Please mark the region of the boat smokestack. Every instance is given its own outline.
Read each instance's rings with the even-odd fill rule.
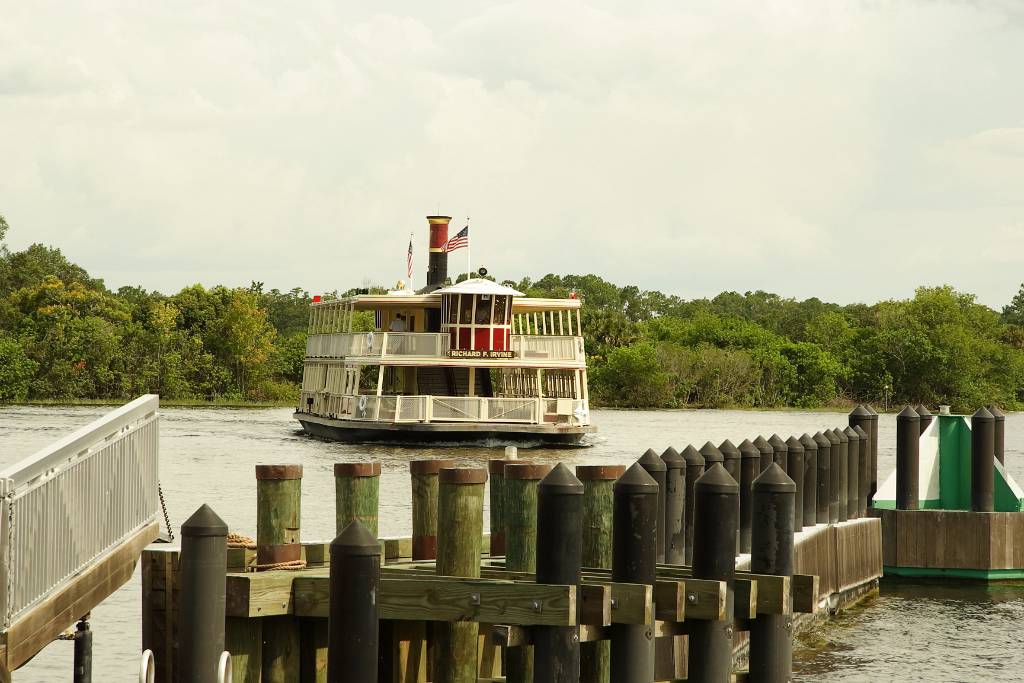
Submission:
[[[427,289],[431,290],[443,286],[448,276],[447,267],[447,253],[443,250],[448,241],[448,230],[451,216],[427,216],[430,228],[429,253],[429,260],[427,278]]]

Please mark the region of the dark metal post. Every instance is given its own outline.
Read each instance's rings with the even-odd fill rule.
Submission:
[[[74,636],[73,683],[92,683],[92,653],[93,633],[90,628],[87,615],[78,622]]]
[[[739,482],[741,478],[741,454],[736,446],[729,439],[725,439],[718,447],[723,456],[723,465],[734,481]]]
[[[614,487],[612,581],[654,585],[656,579],[656,537],[658,484],[639,463],[635,463],[619,478]],[[613,624],[611,628],[611,682],[650,683],[654,680],[654,638],[653,625]]]
[[[870,436],[859,424],[853,427],[860,438],[860,451],[858,461],[858,494],[857,498],[858,512],[858,516],[863,518],[867,516],[867,511],[869,488]]]
[[[876,477],[871,476],[873,457],[873,448],[871,440],[871,413],[860,403],[850,413],[848,417],[848,424],[855,429],[860,428],[865,432],[866,438],[862,435],[862,449],[866,443],[866,448],[861,454],[866,460],[862,466],[861,475],[868,475],[861,481],[865,482],[865,506],[868,505],[873,494],[872,482]]]
[[[378,674],[379,623],[378,619],[377,596],[380,581],[381,547],[379,542],[362,523],[357,520],[349,524],[330,544],[328,647],[328,682],[333,683],[376,683]]]
[[[180,559],[180,575],[181,579],[179,637],[179,679],[195,683],[216,683],[218,661],[224,649],[225,635],[226,585],[225,581],[227,524],[205,503],[181,527],[182,544]]]
[[[987,407],[988,411],[993,415],[994,421],[994,457],[1001,463],[1005,464],[1004,456],[1005,436],[1005,422],[1006,418],[1005,413],[994,404]]]
[[[773,434],[768,440],[769,444],[773,447],[773,461],[780,466],[783,470],[788,472],[788,450],[786,445],[786,441],[781,438],[778,434]]]
[[[688,669],[687,681],[691,683],[717,683],[729,680],[732,666],[735,561],[733,539],[738,523],[739,501],[739,486],[722,466],[711,466],[695,484],[695,532],[693,574],[694,578],[727,581],[725,620],[696,620],[690,630]]]
[[[538,485],[538,522],[536,583],[579,586],[581,574],[583,485],[564,464],[559,463]],[[534,653],[534,680],[556,683],[580,683],[580,652],[579,627],[540,626],[533,629]]]
[[[841,447],[840,440],[834,429],[828,429],[823,434],[831,443],[830,455],[829,478],[829,498],[828,511],[829,523],[836,523],[839,521],[838,498],[838,471],[840,447]]]
[[[760,574],[792,576],[794,572],[794,524],[795,484],[778,466],[765,471],[754,483],[753,489],[756,525],[754,529],[750,571]],[[749,657],[749,680],[753,683],[787,683],[791,680],[792,658],[792,614],[780,615],[761,614],[751,623]]]
[[[817,522],[817,500],[819,485],[817,477],[818,471],[818,460],[823,456],[818,451],[817,442],[809,435],[805,433],[799,438],[804,450],[804,470],[802,511],[795,511],[801,515],[803,527],[814,526]]]
[[[860,517],[858,504],[859,488],[860,448],[860,438],[855,429],[847,426],[843,431],[848,440],[847,470],[847,519],[855,519]]]
[[[971,441],[972,445],[971,464],[971,510],[977,512],[994,512],[994,418],[988,410],[982,407],[971,417]]]
[[[682,455],[686,463],[686,478],[685,511],[684,562],[687,566],[692,563],[694,504],[693,488],[696,481],[705,471],[705,460],[698,450],[689,444],[684,450]]]
[[[752,508],[752,484],[760,472],[760,465],[761,451],[749,440],[744,440],[739,447],[742,458],[741,464],[740,495],[740,553],[749,553],[751,548]]]
[[[869,490],[870,500],[873,500],[878,488],[878,429],[879,415],[870,404],[865,404],[865,408],[870,415],[870,430],[869,434],[871,443],[871,458],[869,470],[870,484]]]
[[[715,463],[724,463],[724,456],[720,449],[708,440],[701,448],[700,453],[705,461],[705,470],[709,469]]]
[[[761,455],[759,472],[763,472],[774,462],[774,450],[771,444],[764,437],[759,435],[754,439],[753,443],[759,450]]]
[[[795,531],[801,531],[803,527],[802,515],[803,505],[803,495],[805,488],[803,477],[804,472],[803,463],[804,450],[799,440],[794,436],[790,436],[786,441],[788,465],[787,473],[796,486],[795,510],[801,511],[800,515],[795,514],[794,527]]]
[[[933,416],[927,408],[923,404],[919,404],[915,409],[921,419],[919,424],[921,435],[925,432],[933,420]]]
[[[815,523],[820,524],[829,524],[829,514],[831,453],[832,443],[823,433],[819,431],[813,437],[818,447],[817,466],[817,487]]]
[[[739,451],[733,443],[729,439],[725,439],[718,447],[723,456],[723,466],[736,483],[739,484],[741,480],[741,463],[742,457]],[[739,555],[740,549],[740,539],[739,528],[737,528],[735,554]]]
[[[919,476],[919,458],[920,416],[909,404],[896,417],[897,441],[896,445],[897,449],[896,458],[897,462],[896,481],[896,508],[903,510],[917,510],[919,498],[918,482]]]
[[[684,551],[686,476],[686,461],[674,448],[670,447],[660,456],[666,467],[665,508],[665,516],[664,520],[665,536],[664,563],[682,565],[685,558]]]
[[[847,521],[847,479],[847,465],[849,450],[849,440],[842,428],[836,428],[831,431],[840,439],[838,455],[833,451],[832,467],[837,470],[831,473],[830,486],[836,485],[837,517],[839,522]]]
[[[658,497],[658,517],[656,537],[657,549],[657,562],[665,562],[665,520],[666,498],[666,485],[667,469],[665,463],[652,449],[648,449],[637,461],[657,483],[659,488]]]

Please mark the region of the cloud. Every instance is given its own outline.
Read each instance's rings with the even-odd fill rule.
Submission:
[[[113,286],[132,282],[167,291],[195,281],[331,289],[403,278],[406,240],[414,231],[419,266],[425,267],[426,214],[439,210],[473,218],[474,261],[501,277],[595,271],[614,281],[691,296],[755,288],[847,302],[907,296],[917,284],[952,282],[998,307],[1017,289],[1024,254],[1018,250],[944,248],[979,233],[1013,241],[1024,220],[1022,149],[1024,106],[1017,65],[1024,63],[1024,22],[1015,3],[619,3],[607,1],[555,3],[395,3],[386,8],[318,2],[295,8],[260,2],[61,5],[12,7],[0,28],[0,113],[0,209],[13,225],[9,243],[52,242]]]

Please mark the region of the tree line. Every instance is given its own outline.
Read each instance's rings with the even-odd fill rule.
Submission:
[[[584,301],[582,316],[594,405],[622,407],[817,407],[856,401],[947,404],[964,411],[992,401],[1014,409],[1024,400],[1024,287],[1000,313],[978,303],[974,296],[948,287],[919,288],[912,299],[842,306],[813,298],[801,301],[766,292],[725,292],[711,299],[688,300],[632,286],[619,287],[595,275],[547,275],[538,280],[504,281],[530,296],[565,297],[573,293]],[[245,288],[189,286],[168,295],[128,286],[112,291],[55,248],[37,244],[15,253],[2,246],[7,224],[0,215],[0,401],[102,399],[125,399],[149,391],[174,400],[295,401],[301,380],[310,293],[299,288],[283,292],[256,282]]]

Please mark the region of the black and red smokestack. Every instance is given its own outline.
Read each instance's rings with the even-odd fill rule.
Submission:
[[[426,285],[428,291],[443,286],[448,276],[447,267],[447,253],[443,250],[448,241],[448,230],[451,216],[427,216],[430,228],[429,253],[429,260]]]

